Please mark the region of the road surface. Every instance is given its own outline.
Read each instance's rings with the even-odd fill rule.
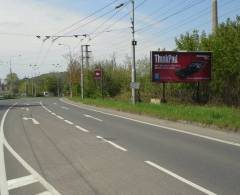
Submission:
[[[222,194],[233,195],[240,194],[240,145],[237,141],[233,141],[176,128],[169,128],[142,120],[136,120],[124,114],[120,116],[110,111],[104,111],[85,106],[69,104],[56,98],[39,98],[33,99],[28,98],[15,100],[0,101],[0,113],[2,120],[1,129],[0,150],[0,171],[6,174],[1,174],[1,195],[24,195],[39,194],[43,195],[54,194],[79,195],[137,195],[180,194],[184,195],[193,194]]]

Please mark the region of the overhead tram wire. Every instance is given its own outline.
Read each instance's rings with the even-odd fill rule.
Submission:
[[[207,0],[200,0],[202,1],[198,1],[197,3],[190,5],[188,5],[181,9],[163,18],[152,23],[141,28],[136,30],[136,32],[139,32],[148,31],[150,28],[151,27],[170,18],[174,16],[184,12],[185,11],[187,10],[185,9],[189,9],[195,6],[204,2],[205,1]]]
[[[107,15],[115,11],[116,11],[115,6],[114,8],[110,10],[95,18],[94,18],[91,20],[83,24],[82,24],[79,26],[73,29],[66,32],[65,33],[65,34],[72,33],[90,24],[100,19],[101,18],[102,18]]]
[[[104,10],[108,7],[112,5],[118,1],[120,0],[114,0],[110,2],[110,3],[103,7],[95,11],[89,15],[68,26],[61,30],[55,33],[51,36],[44,36],[48,39],[47,37],[55,37],[53,36],[58,37],[58,36],[61,37],[68,37],[69,35],[68,36],[66,32],[65,34],[61,36],[57,35],[58,34],[70,29],[76,25],[86,20],[92,16],[93,16],[100,12]],[[53,42],[47,50],[47,52],[49,52],[53,44]],[[46,53],[44,57],[45,58],[46,58],[48,54]],[[44,61],[43,59],[42,62]],[[73,34],[72,36],[74,36]],[[39,35],[38,37],[40,37]]]
[[[161,19],[161,22],[166,20],[176,15],[183,12],[184,11],[186,10],[184,9],[188,9],[193,7],[203,2],[204,1],[206,1],[204,0],[202,1],[200,1],[194,4],[186,6],[183,6],[185,7],[181,9],[181,11],[182,12],[178,11],[165,17]],[[118,43],[116,43],[118,44],[116,45],[123,44],[125,43],[122,41]],[[146,31],[150,30],[149,29],[149,26],[152,25],[152,24],[146,26],[148,26],[148,28],[146,30],[143,31]],[[139,33],[144,32],[142,31],[138,32],[140,31],[138,30],[135,31]],[[160,22],[160,20],[157,21]],[[144,28],[146,28],[145,26]]]
[[[117,43],[114,43],[114,45],[119,45],[119,44],[123,44],[125,41],[117,42]],[[189,1],[189,0],[186,0],[185,2]],[[166,13],[168,13],[167,11]],[[190,0],[193,1],[193,0]],[[127,16],[128,14],[126,15]],[[123,39],[126,40],[126,39]],[[176,6],[176,5],[174,7]],[[144,2],[143,3],[144,3]],[[178,4],[177,4],[178,5]],[[124,38],[125,38],[125,37]]]
[[[100,24],[90,33],[89,34],[90,36],[96,33],[99,29],[103,27],[103,25],[104,25],[110,21],[125,8],[127,7],[130,2],[131,1],[128,1],[122,4],[124,4],[120,9],[116,9],[118,10],[112,15]]]
[[[173,9],[175,9],[175,7],[177,8],[182,5],[183,5],[187,2],[190,1],[194,1],[192,0],[187,0],[183,1],[177,2],[177,4],[170,5],[172,4],[170,3],[174,2],[172,1],[166,6],[158,8],[154,11],[149,14],[140,20],[144,20],[143,21],[147,19],[153,21],[151,20],[155,20],[159,18],[160,17],[158,15],[159,15],[163,16],[167,14]],[[157,15],[158,17],[150,17],[157,14],[156,13],[158,13]],[[165,10],[164,8],[166,7],[167,9]]]
[[[92,36],[92,40],[105,33],[114,26],[122,20],[127,17],[128,17],[131,12],[132,11],[128,12],[122,16],[116,21],[115,21],[103,30],[97,34],[93,37]],[[137,5],[136,4],[135,10],[136,10],[146,3],[148,0],[144,0],[141,2]],[[129,28],[130,30],[130,27]]]
[[[118,6],[115,7],[115,10],[118,10],[110,16],[110,17],[105,20],[100,24],[90,33],[88,33],[89,39],[90,40],[92,40],[91,35],[95,34],[98,30],[98,29],[102,28],[105,24],[112,20],[112,18],[113,18],[121,11],[131,2],[129,0],[123,3]],[[79,44],[81,44],[81,39],[80,42],[76,44],[76,45],[73,50],[75,50],[78,46],[79,48]],[[120,6],[122,7],[119,7]]]
[[[104,10],[118,1],[120,0],[114,0],[112,1],[108,4],[101,8],[96,10],[89,15],[81,19],[66,27],[62,29],[55,33],[56,34],[58,34],[70,29],[80,23],[91,17]]]

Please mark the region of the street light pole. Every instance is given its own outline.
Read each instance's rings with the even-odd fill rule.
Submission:
[[[132,0],[132,28],[131,26],[132,30],[132,71],[131,78],[132,84],[135,83],[136,81],[136,67],[135,52],[135,48],[137,43],[135,39],[135,2],[136,1]],[[136,91],[134,87],[133,88],[133,84],[132,86],[132,104],[135,104],[136,102]]]

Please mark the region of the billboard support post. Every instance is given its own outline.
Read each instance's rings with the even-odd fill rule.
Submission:
[[[197,101],[199,104],[200,100],[200,93],[199,95],[200,87],[200,82],[197,82]]]
[[[162,93],[163,92],[162,94],[161,103],[167,103],[166,98],[166,88],[165,90],[166,86],[166,84],[164,81],[162,84],[163,89]]]
[[[101,66],[101,93],[102,99],[104,99],[103,92],[103,70]]]

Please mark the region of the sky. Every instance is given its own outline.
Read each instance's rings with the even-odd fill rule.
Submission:
[[[80,51],[81,45],[89,44],[90,46],[92,60],[98,61],[99,60],[110,59],[114,53],[118,63],[124,63],[127,56],[131,56],[131,12],[132,8],[130,0],[24,0],[0,0],[0,79],[4,79],[10,70],[10,63],[13,72],[17,73],[20,78],[29,77],[49,72],[66,70],[68,61],[66,54],[70,52],[80,57]],[[175,37],[179,37],[181,33],[190,32],[195,29],[209,33],[211,32],[211,0],[135,0],[135,28],[136,32],[135,36],[138,43],[136,50],[136,55],[137,59],[141,59],[150,55],[150,51],[160,48],[171,50],[175,48]],[[228,18],[234,19],[239,14],[240,6],[240,0],[218,0],[218,14],[219,22],[223,22]],[[51,35],[70,36],[59,38],[53,42],[52,38],[43,41],[46,36],[53,36]],[[79,36],[78,38],[71,36],[76,34],[80,35],[87,34],[91,34],[86,38]],[[122,3],[125,3],[121,8],[117,9],[114,8]],[[60,64],[57,67],[53,65]],[[35,36],[39,35],[40,39]]]

